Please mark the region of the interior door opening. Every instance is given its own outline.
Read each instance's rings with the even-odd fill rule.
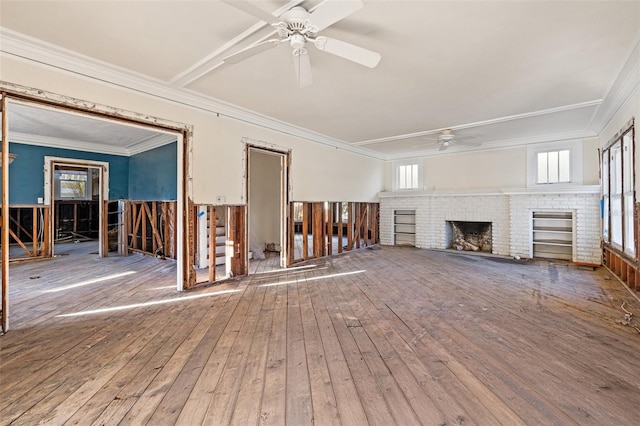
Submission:
[[[102,208],[104,199],[102,190],[103,180],[103,167],[90,166],[80,162],[76,164],[66,163],[53,163],[52,196],[53,230],[52,249],[55,254],[56,245],[83,242],[85,247],[89,247],[94,254],[105,255],[101,251],[103,236],[101,230],[101,225],[104,213]]]
[[[248,230],[247,234],[249,263],[248,274],[254,274],[280,268],[285,267],[286,251],[285,237],[287,186],[287,171],[288,157],[286,153],[249,146],[247,156],[247,170]]]
[[[187,254],[184,250],[186,175],[188,168],[187,147],[190,127],[159,119],[140,121],[137,114],[104,106],[86,110],[82,102],[64,97],[59,104],[42,92],[42,97],[25,94],[29,89],[16,88],[15,99],[2,92],[2,151],[11,152],[12,170],[4,166],[2,183],[3,212],[2,247],[12,249],[12,242],[20,240],[23,257],[53,257],[55,245],[56,254],[64,254],[63,243],[91,244],[91,248],[81,251],[103,257],[112,250],[108,233],[111,221],[106,220],[113,207],[119,227],[123,222],[123,207],[137,203],[132,209],[140,213],[136,216],[129,214],[130,227],[142,236],[136,239],[119,229],[115,244],[130,244],[134,240],[139,246],[137,251],[154,250],[161,246],[162,259],[170,256],[164,247],[164,241],[157,241],[170,233],[156,225],[153,219],[171,217],[166,229],[171,232],[167,244],[174,248],[170,257],[176,260],[176,264],[169,269],[175,271],[177,291],[184,290],[184,280],[189,276],[184,260]],[[2,332],[9,330],[9,249],[2,250]],[[94,279],[95,270],[73,271],[81,281],[83,275]],[[123,254],[117,249],[109,255]],[[21,291],[18,281],[16,291]],[[3,157],[3,165],[9,161]]]

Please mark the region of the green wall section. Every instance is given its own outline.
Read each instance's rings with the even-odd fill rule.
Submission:
[[[172,201],[177,199],[177,143],[176,142],[134,155],[129,158],[129,199],[139,201]]]
[[[49,156],[85,160],[100,161],[109,163],[109,199],[151,200],[177,200],[177,143],[173,143],[142,153],[130,157],[118,155],[102,154],[83,151],[32,145],[10,142],[8,150],[18,156],[9,167],[9,204],[36,204],[38,197],[44,197],[44,157]]]

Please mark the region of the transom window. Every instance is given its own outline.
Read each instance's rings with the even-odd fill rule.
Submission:
[[[567,183],[571,182],[571,153],[569,149],[563,149],[565,150],[560,150],[541,152],[537,153],[537,173],[536,184]]]

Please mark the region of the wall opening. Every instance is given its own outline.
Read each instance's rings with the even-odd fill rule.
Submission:
[[[492,253],[492,222],[449,221],[447,220],[446,232],[447,244],[447,248],[459,251],[468,251]]]
[[[270,150],[252,146],[248,146],[247,153],[247,178],[248,229],[247,238],[248,242],[249,274],[258,272],[258,264],[262,262],[272,268],[285,267],[284,245],[284,235],[286,191],[286,174],[287,154],[282,152]],[[264,270],[264,265],[260,268]]]

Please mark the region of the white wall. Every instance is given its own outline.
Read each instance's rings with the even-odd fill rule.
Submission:
[[[437,156],[424,158],[423,162],[424,168],[424,185],[428,188],[434,187],[438,190],[445,189],[475,189],[498,188],[521,188],[526,186],[526,151],[524,147],[512,148]]]
[[[264,250],[266,243],[280,243],[281,185],[281,156],[272,155],[257,151],[251,150],[249,155],[250,173],[249,217],[250,225],[249,229],[250,249],[255,252],[254,248]]]
[[[529,159],[527,155],[528,150],[551,148],[557,143],[547,143],[482,151],[468,152],[463,152],[419,158],[423,166],[423,185],[425,190],[475,190],[527,188],[527,172],[530,168]],[[580,180],[576,184],[592,185],[599,182],[598,169],[598,138],[587,138],[568,142],[578,144],[582,147],[579,157]],[[394,167],[392,161],[386,161],[385,166],[385,191],[392,191]]]
[[[245,204],[244,169],[245,165],[243,137],[259,140],[274,144],[292,152],[291,182],[293,199],[301,201],[375,201],[377,193],[383,188],[383,161],[327,146],[221,116],[212,111],[191,107],[82,76],[21,60],[0,56],[1,80],[142,114],[192,125],[193,131],[192,197],[194,202],[202,204],[215,204],[217,195],[224,195],[226,204]]]

